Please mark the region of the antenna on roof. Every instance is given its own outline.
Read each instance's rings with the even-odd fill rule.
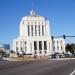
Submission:
[[[34,10],[34,0],[32,0],[32,10]]]
[[[36,14],[34,10],[34,0],[32,0],[32,9],[30,13],[32,16],[35,16]]]

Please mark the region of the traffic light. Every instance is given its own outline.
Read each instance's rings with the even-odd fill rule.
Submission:
[[[63,35],[63,38],[66,39],[66,37],[67,36]]]
[[[52,35],[51,38],[53,42],[54,37]]]

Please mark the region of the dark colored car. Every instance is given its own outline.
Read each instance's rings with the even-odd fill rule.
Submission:
[[[52,54],[48,56],[48,59],[55,58],[56,58],[56,54]]]
[[[49,54],[48,59],[55,58],[65,58],[64,54],[56,53],[50,55]]]
[[[71,58],[75,56],[72,54],[64,54],[65,58]]]

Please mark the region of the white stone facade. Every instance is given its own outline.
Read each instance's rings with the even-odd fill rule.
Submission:
[[[30,13],[30,15],[28,16],[23,17],[20,23],[20,36],[17,38],[13,40],[13,49],[16,53],[23,54],[21,53],[28,54],[32,54],[32,56],[36,56],[34,55],[39,56],[47,56],[55,52],[57,52],[61,53],[65,52],[65,43],[63,38],[54,38],[54,40],[52,41],[50,33],[50,28],[49,30],[50,26],[49,28],[50,24],[49,26],[49,20],[42,16],[40,16],[36,15],[35,11],[33,9]]]

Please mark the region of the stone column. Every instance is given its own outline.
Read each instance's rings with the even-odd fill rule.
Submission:
[[[42,41],[42,49],[43,55],[45,55],[44,48],[44,41]]]
[[[44,26],[44,37],[46,33],[45,28],[45,24]]]

